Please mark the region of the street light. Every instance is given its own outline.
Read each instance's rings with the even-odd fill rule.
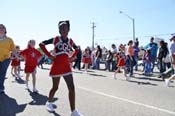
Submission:
[[[133,42],[135,42],[135,19],[130,16],[124,12],[123,11],[119,11],[119,13],[124,15],[130,19],[132,20],[133,26]]]
[[[94,21],[92,24],[92,50],[94,50],[94,32],[95,26],[96,28]]]

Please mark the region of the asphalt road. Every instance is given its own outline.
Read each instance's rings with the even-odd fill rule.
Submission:
[[[76,106],[79,111],[85,116],[175,116],[175,83],[172,83],[172,87],[166,87],[164,83],[161,79],[154,77],[146,77],[137,72],[134,76],[130,81],[126,81],[124,76],[121,74],[117,74],[117,78],[115,81],[112,77],[113,72],[90,70],[86,74],[82,71],[74,70],[74,78],[76,89]],[[58,107],[54,113],[49,113],[46,109],[45,105],[49,91],[51,87],[51,78],[48,76],[49,72],[49,66],[45,65],[45,69],[37,69],[37,87],[39,91],[39,94],[35,94],[30,91],[25,90],[25,85],[23,80],[16,81],[10,74],[10,67],[7,75],[8,79],[7,78],[5,82],[6,90],[6,94],[0,94],[0,116],[70,116],[70,111],[68,97],[68,93],[66,85],[63,78],[60,84],[59,89],[55,96],[55,103]],[[32,81],[30,78],[30,87],[32,91]],[[25,74],[22,71],[21,75],[23,75],[22,79],[24,79]]]

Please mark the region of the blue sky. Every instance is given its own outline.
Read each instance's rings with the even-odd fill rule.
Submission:
[[[16,45],[20,45],[23,50],[27,45],[27,41],[30,39],[36,39],[37,44],[43,40],[48,39],[57,35],[58,35],[58,30],[57,25],[60,20],[70,20],[71,25],[71,29],[69,35],[74,40],[76,44],[81,45],[83,49],[87,46],[92,46],[92,22],[96,22],[95,35],[95,43],[100,45],[109,48],[112,43],[114,43],[117,45],[121,43],[127,43],[132,37],[132,21],[125,16],[119,13],[120,10],[124,12],[135,19],[136,37],[138,37],[142,46],[148,43],[150,36],[164,38],[167,42],[170,37],[170,33],[175,33],[175,0],[0,0],[0,4],[1,8],[0,13],[0,23],[4,24],[7,28],[8,36],[12,37]]]

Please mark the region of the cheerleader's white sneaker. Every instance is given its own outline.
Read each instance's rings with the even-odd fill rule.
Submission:
[[[130,81],[130,78],[132,77],[126,76],[126,81]]]
[[[87,74],[88,73],[85,69],[84,73]]]
[[[84,116],[78,112],[78,110],[74,110],[71,114],[71,116]]]
[[[165,79],[165,85],[169,87],[170,85],[170,80],[169,79]]]
[[[113,78],[116,79],[117,79],[116,74],[113,74]]]
[[[28,90],[29,90],[29,87],[27,83],[25,89]]]
[[[55,110],[54,111],[54,106],[52,102],[47,102],[46,105],[47,110],[50,112],[54,112]]]
[[[38,93],[38,90],[35,88],[33,88],[33,93]]]

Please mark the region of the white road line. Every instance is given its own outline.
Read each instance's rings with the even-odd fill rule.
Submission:
[[[94,93],[108,97],[119,100],[127,102],[133,104],[146,107],[147,108],[153,109],[156,110],[167,113],[175,115],[175,112],[161,108],[149,105],[141,103],[131,100],[123,98],[110,95],[97,91],[82,87],[77,87],[80,89],[90,92]]]

